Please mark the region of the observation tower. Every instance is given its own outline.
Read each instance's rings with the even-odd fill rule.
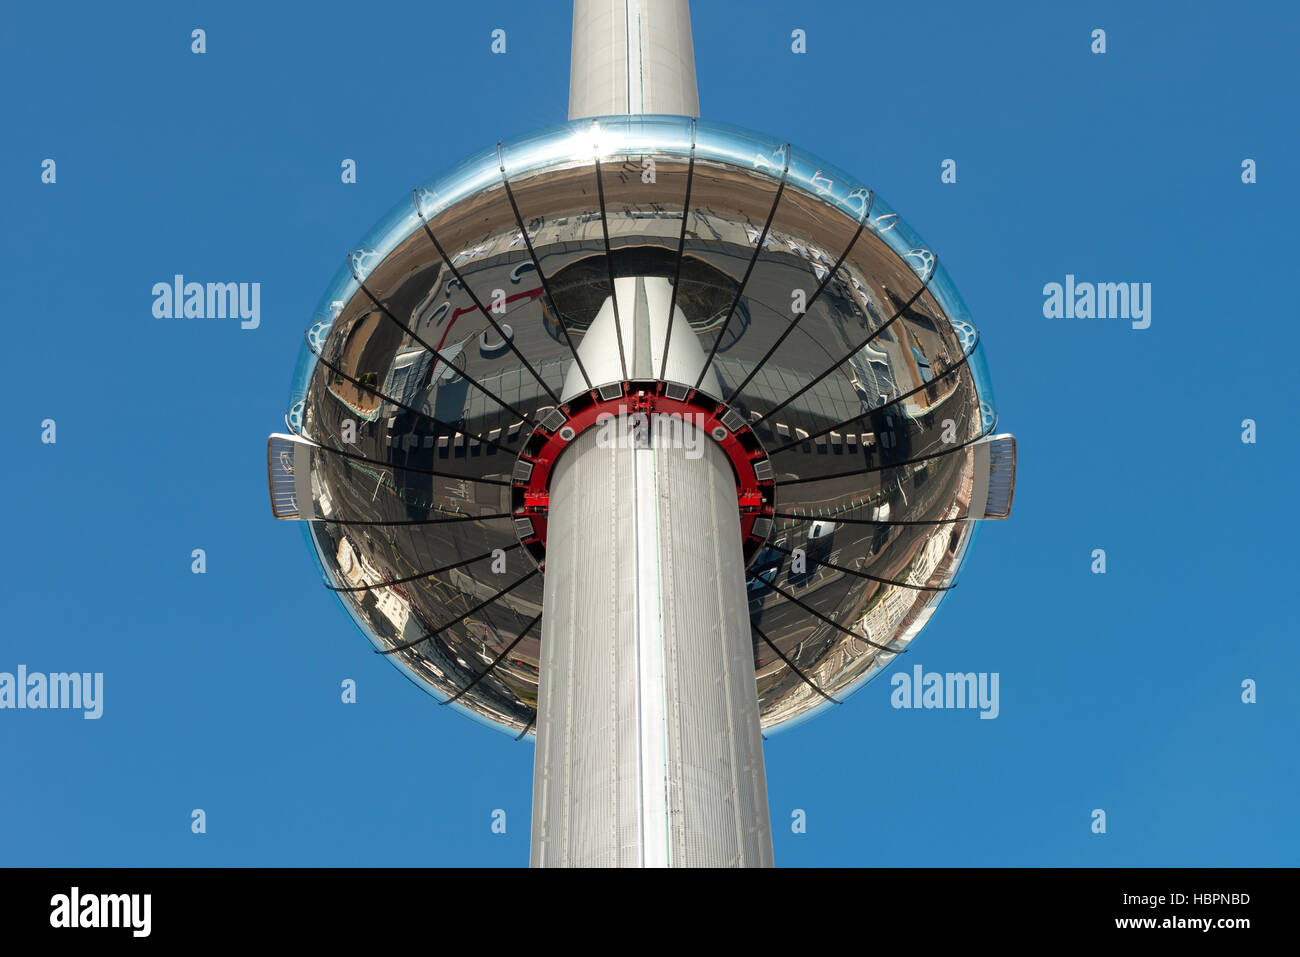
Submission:
[[[294,376],[285,432],[268,439],[268,472],[274,517],[299,520],[327,584],[377,651],[437,700],[521,738],[536,734],[531,859],[534,866],[767,866],[773,863],[761,737],[841,702],[904,653],[952,586],[980,521],[1008,517],[1015,485],[1015,439],[1000,432],[979,332],[937,255],[867,184],[781,139],[700,119],[687,0],[576,0],[568,123],[487,147],[404,197],[353,250],[317,305]]]

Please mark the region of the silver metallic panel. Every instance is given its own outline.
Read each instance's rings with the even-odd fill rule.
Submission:
[[[688,0],[575,0],[574,8],[569,106],[569,119],[620,113],[662,113],[698,116],[699,109]]]
[[[720,449],[705,442],[705,455],[693,459],[681,448],[602,447],[589,430],[561,455],[553,476],[542,645],[545,657],[539,691],[532,862],[535,866],[771,866],[772,855],[734,486],[730,466]]]

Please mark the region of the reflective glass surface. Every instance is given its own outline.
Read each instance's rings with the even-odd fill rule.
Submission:
[[[969,312],[936,255],[874,191],[828,163],[765,135],[679,117],[635,116],[578,120],[486,149],[404,197],[350,252],[311,317],[290,392],[289,427],[315,442],[310,539],[328,584],[378,650],[437,698],[517,735],[530,731],[536,698],[543,574],[520,545],[511,518],[511,475],[523,443],[560,397],[584,337],[618,276],[660,276],[674,283],[671,335],[696,336],[726,402],[748,421],[769,455],[777,485],[772,533],[748,566],[748,590],[761,711],[766,730],[798,721],[860,688],[911,642],[954,582],[976,525],[964,518],[973,488],[974,441],[993,432],[997,418],[983,350]]]

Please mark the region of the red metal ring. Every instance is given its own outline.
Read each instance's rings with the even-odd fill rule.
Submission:
[[[544,567],[550,478],[557,459],[578,436],[611,415],[654,414],[688,416],[724,451],[731,465],[736,482],[743,551],[748,565],[771,533],[775,484],[771,465],[759,439],[741,415],[719,400],[681,384],[636,380],[602,386],[584,393],[545,414],[519,453],[513,476],[512,508],[517,536],[540,567]]]

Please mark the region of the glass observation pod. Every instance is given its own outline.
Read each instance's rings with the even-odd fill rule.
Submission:
[[[536,702],[544,561],[544,490],[529,484],[539,448],[577,421],[584,404],[652,392],[704,408],[719,421],[713,436],[742,436],[759,486],[741,497],[755,668],[764,731],[790,726],[857,691],[907,647],[951,588],[981,519],[1007,517],[1014,488],[1015,439],[997,433],[996,406],[978,331],[938,257],[876,193],[826,162],[759,133],[678,116],[614,116],[572,122],[489,148],[418,188],[388,213],[349,255],[316,308],[294,375],[285,435],[271,437],[267,464],[276,516],[300,520],[326,581],[375,648],[435,698],[520,737],[532,730]],[[580,362],[581,343],[620,278],[643,277],[664,317],[665,344],[624,356],[613,378]],[[668,339],[695,336],[707,366],[691,383],[670,380]]]

